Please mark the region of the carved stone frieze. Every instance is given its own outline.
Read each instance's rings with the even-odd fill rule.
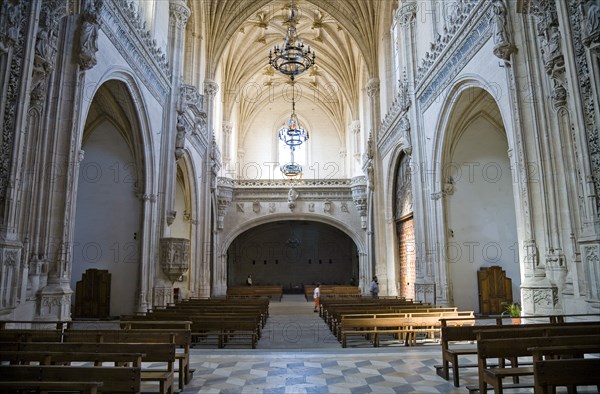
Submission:
[[[405,71],[403,80],[399,81],[399,88],[398,93],[391,106],[382,121],[379,133],[379,146],[385,145],[384,140],[390,138],[394,139],[394,136],[390,135],[399,119],[406,114],[412,105],[411,93],[408,80],[406,76],[406,72]]]
[[[443,35],[438,34],[434,42],[430,43],[430,50],[425,55],[417,69],[417,80],[421,81],[438,58],[442,52],[451,41],[466,21],[470,22],[474,19],[470,14],[478,4],[484,3],[484,2],[468,0],[457,0],[453,6],[452,11],[448,18],[445,26]]]
[[[151,32],[147,29],[141,17],[137,12],[137,6],[129,0],[105,0],[99,8],[101,19],[101,28],[129,65],[146,85],[152,94],[159,102],[163,102],[164,98],[171,88],[169,67],[166,55],[158,45]]]
[[[465,5],[455,8],[455,13],[459,11],[461,16],[454,19],[457,24],[443,38],[439,36],[437,40],[431,44],[431,49],[426,55],[417,71],[417,80],[416,95],[423,109],[429,106],[439,95],[444,93],[444,89],[450,84],[459,72],[483,46],[492,34],[490,26],[493,12],[490,2],[476,1],[471,1]],[[459,30],[466,34],[456,34]]]

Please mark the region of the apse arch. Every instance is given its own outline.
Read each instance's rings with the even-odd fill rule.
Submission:
[[[326,224],[338,229],[347,235],[355,244],[359,253],[364,253],[366,249],[366,246],[360,235],[355,232],[350,228],[340,221],[327,217],[316,215],[305,215],[281,214],[273,214],[266,217],[245,221],[244,223],[237,227],[223,238],[220,247],[219,254],[222,255],[226,254],[231,244],[239,235],[252,228],[260,225],[278,221],[302,220],[307,221],[312,221]]]
[[[361,253],[353,239],[345,232],[327,223],[306,218],[291,217],[290,220],[276,220],[264,221],[241,232],[229,243],[225,253],[227,269],[227,286],[242,285],[248,274],[254,276],[254,284],[281,285],[285,291],[299,289],[304,285],[317,283],[357,285],[361,274]]]

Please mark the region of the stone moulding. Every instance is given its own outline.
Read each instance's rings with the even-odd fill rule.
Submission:
[[[143,76],[142,80],[156,99],[161,103],[170,90],[169,70],[165,55],[152,38],[137,14],[133,3],[126,0],[106,0],[100,9],[100,14],[102,22],[101,29],[115,46],[131,68],[135,70],[138,75]]]
[[[420,68],[416,89],[416,95],[423,110],[428,107],[439,96],[461,69],[465,66],[487,41],[491,36],[490,22],[492,18],[492,12],[491,3],[483,1],[474,6],[469,16],[466,23],[452,34],[439,39],[437,43],[432,43],[433,53],[428,56],[432,59]]]

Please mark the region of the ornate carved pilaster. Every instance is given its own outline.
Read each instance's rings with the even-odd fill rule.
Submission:
[[[79,59],[79,63],[82,70],[88,70],[97,64],[96,54],[98,49],[97,43],[98,37],[98,31],[100,27],[100,23],[99,10],[102,6],[103,0],[87,0],[84,5],[84,9],[81,16],[80,40]]]
[[[169,304],[173,302],[173,288],[171,287],[159,286],[155,286],[153,290],[153,307],[165,307]]]
[[[227,212],[227,210],[233,198],[233,184],[231,179],[227,178],[218,178],[217,199],[217,229],[222,231],[223,227],[224,218]]]
[[[584,45],[590,49],[596,56],[600,56],[600,0],[582,0],[580,3],[580,11],[582,15],[581,24],[581,33]]]
[[[361,229],[367,229],[367,200],[368,202],[367,194],[367,179],[363,175],[358,177],[352,178],[351,184],[352,198],[355,205],[360,216],[361,222]]]
[[[188,239],[180,238],[160,238],[160,262],[163,273],[168,277],[171,282],[174,282],[187,272],[189,268],[189,262],[190,242]]]
[[[34,55],[31,88],[31,97],[32,105],[41,105],[44,101],[46,93],[49,75],[53,71],[56,59],[58,30],[58,22],[66,13],[66,0],[49,0],[43,2],[36,37],[35,51]]]
[[[22,19],[22,2],[17,0],[8,0],[3,2],[0,11],[0,54],[9,52],[7,51],[15,45],[19,36],[20,26]]]
[[[546,72],[552,81],[552,92],[551,94],[554,107],[556,109],[566,106],[567,90],[567,85],[565,75],[565,65],[564,56],[562,48],[562,39],[556,5],[553,1],[543,0],[538,0],[531,5],[529,10],[535,17],[544,67]]]

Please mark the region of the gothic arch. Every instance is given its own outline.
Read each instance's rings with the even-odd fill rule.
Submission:
[[[221,255],[225,254],[233,241],[242,233],[250,229],[260,225],[278,221],[297,221],[301,220],[318,222],[326,224],[336,228],[349,236],[356,245],[359,253],[364,253],[366,246],[362,238],[341,222],[327,217],[316,215],[306,215],[300,216],[292,214],[274,214],[267,217],[247,221],[228,234],[223,238],[219,247],[219,254]]]
[[[434,225],[436,245],[440,245],[437,251],[437,281],[449,289],[448,300],[456,304],[463,302],[473,302],[477,295],[476,289],[467,294],[467,285],[458,283],[469,277],[474,286],[476,275],[472,270],[495,263],[511,270],[513,281],[513,293],[517,299],[521,276],[518,255],[517,218],[514,185],[510,169],[514,168],[514,158],[508,154],[512,146],[510,135],[503,119],[502,110],[493,87],[469,76],[458,82],[446,97],[438,122],[434,148],[432,186],[435,211],[439,212]],[[484,182],[485,174],[478,174],[475,168],[480,169],[493,164],[504,174],[498,183]],[[484,201],[491,205],[501,203],[503,214],[495,220],[486,219]],[[506,144],[506,151],[498,144],[486,148],[484,143],[479,148],[464,148],[477,139],[484,141],[498,140],[499,144]],[[477,215],[461,214],[465,206],[470,205]],[[492,185],[499,188],[497,193],[489,195]],[[477,190],[477,193],[468,194],[465,200],[465,190]],[[477,305],[458,305],[462,307],[477,309]],[[501,254],[492,255],[488,248],[493,248]],[[502,233],[498,238],[493,238],[496,232]],[[474,165],[465,169],[464,164]],[[462,137],[469,133],[468,140]],[[468,158],[474,158],[472,163]],[[465,172],[469,178],[467,182]]]

